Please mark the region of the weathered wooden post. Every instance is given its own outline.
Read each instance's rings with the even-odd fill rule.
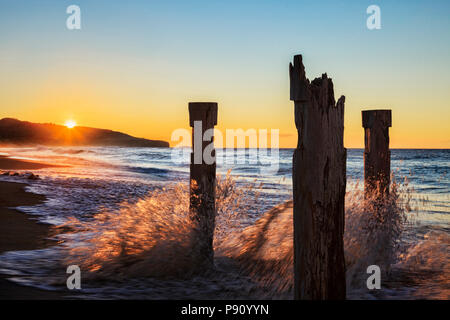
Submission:
[[[294,64],[290,64],[290,98],[295,104],[295,122],[298,132],[298,145],[294,152],[293,161],[294,243],[294,287],[296,299],[346,299],[345,267],[343,243],[344,223],[344,202],[346,183],[346,150],[343,146],[344,114],[345,97],[341,96],[336,104],[335,100],[332,80],[325,74],[310,83],[306,77],[301,55],[295,55]]]
[[[385,195],[389,194],[390,176],[390,162],[389,139],[389,128],[392,125],[391,110],[368,110],[362,112],[362,122],[365,132],[364,170],[364,180],[365,198],[375,195],[372,193],[376,192],[376,196],[381,200]]]
[[[217,103],[203,102],[193,102],[189,104],[190,126],[193,127],[192,136],[192,142],[193,152],[191,153],[190,176],[190,216],[195,225],[195,234],[194,253],[196,261],[197,272],[212,267],[214,254],[213,247],[213,239],[215,224],[215,197],[216,175],[216,165],[215,152],[213,142],[213,129],[217,122]]]

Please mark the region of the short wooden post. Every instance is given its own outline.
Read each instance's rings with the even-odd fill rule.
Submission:
[[[362,122],[365,132],[364,170],[364,180],[365,198],[372,196],[375,191],[378,198],[382,199],[385,195],[389,194],[390,178],[390,161],[389,138],[389,128],[392,125],[391,110],[368,110],[362,112]]]
[[[296,299],[346,299],[345,267],[343,243],[344,223],[344,206],[346,182],[346,150],[343,146],[344,114],[345,97],[341,96],[337,103],[335,101],[332,80],[325,74],[310,83],[306,77],[301,55],[295,55],[294,64],[290,64],[290,98],[295,104],[295,122],[298,132],[298,145],[294,152],[293,161],[294,241],[294,287]]]
[[[190,176],[190,216],[195,224],[195,233],[194,254],[197,261],[197,270],[200,271],[213,266],[214,251],[213,250],[213,240],[215,224],[215,201],[216,169],[215,152],[213,142],[213,129],[217,122],[217,103],[203,102],[191,102],[189,106],[190,126],[193,127],[192,134],[192,142],[193,152],[191,153]]]

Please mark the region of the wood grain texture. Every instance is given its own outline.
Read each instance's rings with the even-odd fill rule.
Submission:
[[[190,177],[190,216],[195,225],[194,232],[193,254],[197,262],[197,271],[200,272],[213,266],[214,253],[213,248],[213,242],[215,223],[215,211],[216,162],[209,164],[204,161],[203,156],[200,163],[194,163],[194,153],[191,154]],[[190,124],[193,128],[193,150],[200,151],[202,156],[206,147],[213,142],[213,138],[208,141],[203,141],[203,137],[206,130],[214,128],[217,123],[217,103],[203,102],[189,103]],[[202,125],[201,132],[195,133],[194,121],[201,121]],[[194,138],[197,133],[201,138],[201,142]],[[211,153],[215,156],[215,152],[213,149]],[[195,145],[199,142],[199,146]]]
[[[392,119],[391,110],[368,110],[366,111],[362,111],[362,123],[364,128],[365,134],[364,167],[364,185],[366,197],[376,191],[381,198],[385,195],[389,194],[390,176],[390,161],[389,138],[389,128],[392,124]]]
[[[298,144],[293,157],[294,245],[294,287],[296,299],[320,300],[327,299],[345,299],[346,292],[344,251],[343,246],[344,220],[344,203],[346,184],[346,150],[343,146],[344,116],[344,95],[335,103],[333,81],[325,74],[311,82],[306,78],[301,55],[296,55],[294,59],[294,65],[290,64],[291,98],[295,104],[295,121],[298,132]]]

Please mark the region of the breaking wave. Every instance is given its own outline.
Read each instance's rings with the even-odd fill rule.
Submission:
[[[92,219],[84,220],[73,217],[58,228],[66,231],[70,229],[73,236],[65,245],[68,249],[67,264],[78,264],[83,270],[88,270],[93,278],[125,277],[148,276],[163,278],[168,277],[186,277],[195,273],[193,260],[196,254],[193,250],[193,245],[196,241],[193,222],[189,216],[189,185],[179,183],[165,188],[152,190],[145,198],[133,203],[125,202],[121,204],[118,211],[103,210],[95,215]],[[220,247],[224,239],[231,232],[238,229],[244,221],[246,216],[259,214],[256,208],[252,206],[258,198],[258,192],[251,185],[239,189],[229,172],[224,178],[218,177],[216,192],[216,208],[217,212],[214,245],[216,249]]]
[[[358,183],[348,185],[346,197],[346,221],[344,238],[345,256],[347,271],[347,297],[352,299],[394,297],[400,298],[436,296],[442,298],[449,297],[448,280],[450,275],[448,249],[449,237],[445,232],[433,231],[425,234],[420,242],[408,240],[408,231],[414,226],[414,216],[412,192],[406,179],[400,183],[393,181],[388,197],[380,204],[377,193],[364,200],[364,193]],[[67,237],[64,245],[66,249],[65,264],[78,264],[84,270],[89,270],[89,275],[83,277],[93,281],[112,278],[126,280],[145,277],[160,279],[185,279],[196,275],[193,246],[196,240],[193,231],[194,225],[189,216],[189,187],[185,184],[176,184],[152,191],[144,198],[134,203],[123,202],[118,211],[104,210],[85,222],[74,217],[60,228],[72,230],[72,237]],[[293,283],[293,246],[292,201],[288,201],[273,208],[264,214],[257,212],[262,200],[256,186],[238,186],[228,171],[227,176],[218,178],[216,193],[216,205],[217,211],[214,243],[216,272],[204,276],[210,278],[205,285],[217,284],[233,275],[241,279],[235,290],[246,292],[246,298],[281,298],[292,297]],[[374,264],[380,266],[387,288],[375,294],[366,288],[367,267]],[[429,282],[431,276],[435,282]]]

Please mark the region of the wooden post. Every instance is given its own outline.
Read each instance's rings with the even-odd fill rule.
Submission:
[[[362,122],[365,132],[364,170],[364,181],[365,197],[367,198],[376,191],[380,200],[389,193],[390,177],[390,162],[389,139],[389,128],[392,124],[391,115],[391,110],[369,110],[367,111],[362,111]]]
[[[197,261],[197,270],[201,271],[213,266],[213,259],[214,255],[213,246],[213,240],[215,224],[215,201],[216,169],[215,152],[213,142],[213,129],[217,122],[217,103],[201,102],[194,102],[189,104],[190,126],[193,127],[192,134],[192,140],[193,152],[191,153],[190,176],[190,216],[195,225],[195,233],[194,254]]]
[[[346,182],[346,150],[343,146],[344,114],[345,97],[341,96],[337,103],[335,101],[332,80],[325,74],[310,83],[306,77],[301,55],[295,55],[294,64],[290,64],[290,98],[295,104],[295,122],[298,132],[298,145],[294,152],[293,161],[294,243],[294,281],[295,299],[345,299],[346,293],[344,250],[343,245],[344,221],[344,206]]]

